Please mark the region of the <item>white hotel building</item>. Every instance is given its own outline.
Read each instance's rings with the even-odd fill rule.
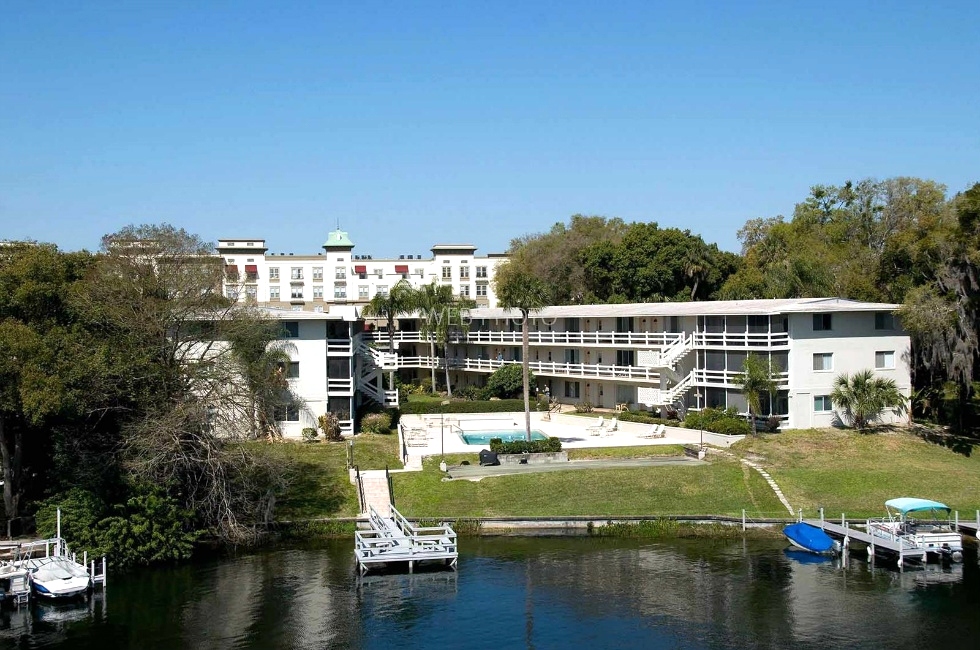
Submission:
[[[652,410],[733,406],[746,413],[746,402],[735,380],[748,353],[769,358],[779,373],[779,389],[771,406],[764,397],[763,412],[779,415],[787,428],[830,427],[837,417],[829,398],[835,376],[870,368],[883,377],[893,378],[904,395],[910,394],[909,337],[892,314],[898,305],[823,298],[805,299],[554,306],[532,314],[529,362],[539,387],[565,403],[589,402],[598,407]],[[427,376],[431,368],[449,366],[453,387],[484,384],[488,375],[502,365],[521,362],[521,326],[512,313],[496,308],[492,280],[496,267],[507,258],[503,255],[477,256],[471,245],[436,245],[428,259],[415,254],[387,260],[352,254],[354,246],[345,232],[333,231],[319,254],[311,255],[271,254],[258,239],[221,239],[217,250],[226,264],[226,296],[260,304],[281,320],[294,348],[290,382],[306,406],[282,414],[284,433],[295,437],[325,411],[339,412],[345,431],[354,431],[353,414],[365,399],[391,406],[398,405],[397,392],[382,389],[381,374],[396,371],[404,377]],[[388,335],[383,329],[366,327],[359,311],[370,298],[403,278],[417,286],[435,281],[452,285],[456,293],[476,300],[469,330],[449,345],[448,359],[428,357],[429,347],[419,334],[416,318],[400,318],[394,333],[395,355],[387,354]]]

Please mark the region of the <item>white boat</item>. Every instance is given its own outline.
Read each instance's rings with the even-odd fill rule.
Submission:
[[[65,556],[51,556],[24,560],[20,562],[20,566],[28,570],[34,592],[41,597],[53,599],[71,598],[86,593],[91,587],[91,578],[86,568]]]
[[[954,530],[949,520],[951,509],[942,503],[925,499],[903,497],[885,501],[887,518],[869,521],[869,533],[876,537],[904,543],[910,547],[922,549],[930,556],[955,562],[963,561],[962,536]]]

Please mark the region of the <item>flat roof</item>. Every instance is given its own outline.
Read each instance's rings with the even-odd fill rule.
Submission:
[[[871,303],[839,298],[803,298],[799,299],[776,299],[717,301],[643,303],[549,306],[533,313],[535,317],[550,318],[652,316],[743,315],[767,315],[785,313],[851,312],[893,312],[901,305],[888,303]],[[519,315],[518,310],[506,310],[499,308],[475,308],[469,311],[472,318],[512,318]]]

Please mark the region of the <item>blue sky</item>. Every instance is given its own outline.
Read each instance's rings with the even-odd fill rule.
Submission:
[[[749,218],[790,213],[812,186],[868,177],[918,176],[941,181],[955,193],[980,179],[980,3],[860,2],[517,2],[369,3],[291,2],[153,3],[9,1],[0,22],[0,238],[52,241],[67,249],[98,247],[101,236],[129,223],[171,222],[206,237],[265,237],[273,251],[315,252],[338,220],[363,254],[424,253],[435,242],[470,242],[484,253],[504,251],[512,237],[542,231],[578,212],[687,228],[726,249],[737,250],[736,230]]]

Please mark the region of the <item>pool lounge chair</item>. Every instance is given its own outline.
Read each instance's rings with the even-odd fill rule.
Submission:
[[[657,439],[664,438],[666,434],[666,424],[659,424],[657,425],[652,425],[650,432],[642,437],[647,438],[652,438]]]
[[[602,433],[605,424],[604,420],[604,416],[600,416],[597,424],[592,426],[587,427],[587,430],[591,436],[598,436]]]
[[[618,430],[618,418],[614,417],[610,422],[608,428],[604,428],[602,431],[602,436],[612,436],[612,434]]]

